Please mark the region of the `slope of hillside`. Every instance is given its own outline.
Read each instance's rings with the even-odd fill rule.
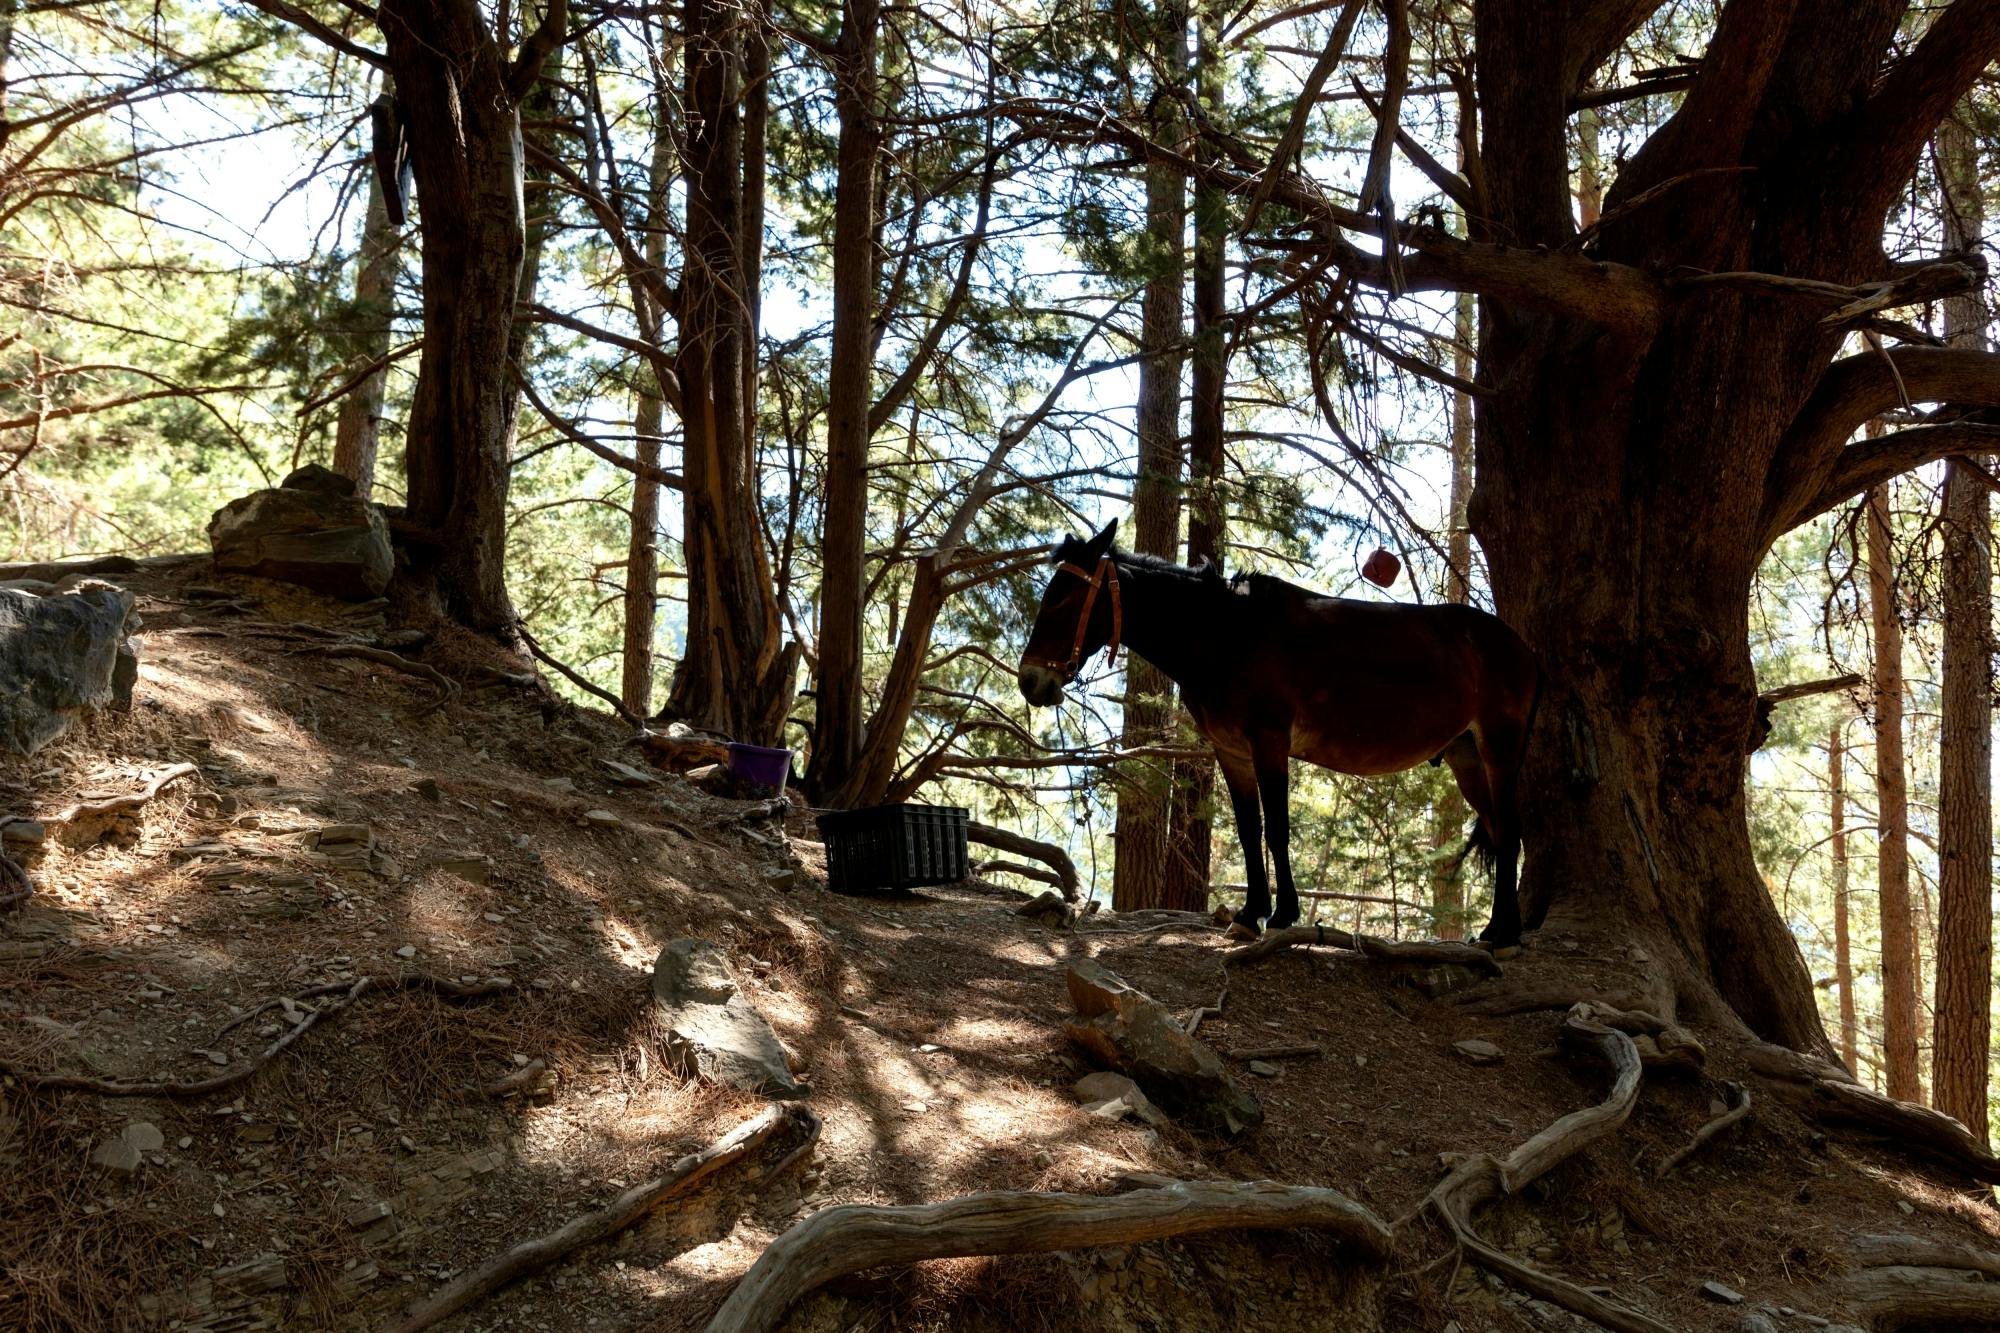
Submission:
[[[890,899],[831,896],[810,814],[717,799],[664,772],[647,781],[621,727],[509,680],[521,667],[471,639],[384,639],[383,607],[351,608],[277,585],[218,577],[194,556],[125,576],[147,621],[136,707],[83,724],[39,755],[0,767],[0,812],[42,821],[35,897],[0,922],[0,1155],[12,1187],[0,1195],[0,1327],[371,1328],[496,1253],[591,1211],[757,1113],[761,1099],[682,1078],[660,1037],[649,973],[665,942],[694,935],[719,943],[791,1055],[822,1129],[810,1155],[711,1180],[636,1226],[467,1307],[451,1329],[700,1329],[771,1239],[826,1204],[914,1204],[991,1188],[1110,1194],[1160,1176],[1333,1186],[1392,1222],[1420,1207],[1447,1154],[1505,1153],[1560,1117],[1604,1100],[1610,1079],[1557,1050],[1558,1012],[1495,1015],[1406,986],[1409,970],[1341,951],[1301,949],[1225,971],[1220,933],[1190,919],[1088,915],[1072,930],[1015,915],[1019,894],[977,881]],[[1839,1285],[1860,1234],[1891,1231],[1991,1248],[2000,1234],[1987,1193],[1900,1154],[1812,1126],[1757,1084],[1752,1115],[1661,1176],[1745,1065],[1730,1034],[1699,1029],[1708,1063],[1696,1074],[1648,1070],[1631,1119],[1525,1190],[1481,1212],[1479,1230],[1508,1253],[1686,1329],[1822,1327],[1852,1318]],[[842,1280],[795,1307],[794,1328],[1565,1329],[1591,1325],[1484,1274],[1421,1217],[1405,1224],[1397,1262],[1369,1269],[1310,1232],[1236,1233],[1009,1259],[961,1258]],[[1069,1090],[1087,1067],[1065,1037],[1067,963],[1094,957],[1178,1013],[1205,1009],[1197,1035],[1224,1053],[1317,1046],[1237,1071],[1264,1101],[1265,1125],[1233,1141],[1086,1114]],[[1618,939],[1546,938],[1508,967],[1513,984],[1612,988],[1650,966]],[[253,1075],[204,1094],[25,1087],[23,1074],[184,1085],[246,1069],[277,1045]],[[441,680],[338,649],[397,642]],[[136,809],[89,808],[173,775]],[[1490,1041],[1499,1060],[1475,1065],[1454,1042]]]

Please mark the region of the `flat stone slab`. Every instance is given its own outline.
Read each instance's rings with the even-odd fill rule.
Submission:
[[[214,514],[207,528],[216,569],[291,583],[347,600],[361,601],[381,597],[395,570],[386,524],[379,508],[355,496],[354,482],[315,464],[296,470],[277,488],[257,491],[230,502]]]
[[[1189,1035],[1163,1006],[1091,959],[1073,962],[1066,977],[1070,995],[1084,1021],[1065,1024],[1064,1033],[1098,1063],[1126,1074],[1166,1113],[1195,1127],[1234,1135],[1262,1123],[1264,1113],[1257,1097],[1232,1077],[1215,1051]]]
[[[803,1097],[807,1091],[792,1074],[785,1051],[769,1024],[742,991],[724,950],[708,941],[689,937],[668,942],[656,960],[653,978],[654,1003],[666,1029],[669,1048],[690,1072],[710,1081],[777,1098]]]

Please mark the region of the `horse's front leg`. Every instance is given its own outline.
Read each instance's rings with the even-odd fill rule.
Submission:
[[[1277,891],[1277,908],[1267,923],[1274,929],[1282,929],[1296,924],[1301,915],[1289,861],[1288,756],[1283,746],[1257,747],[1256,784],[1262,799],[1264,828],[1275,872]]]
[[[1271,912],[1270,892],[1264,859],[1257,783],[1250,765],[1237,766],[1225,760],[1222,765],[1225,784],[1228,788],[1240,842],[1244,853],[1248,893],[1243,909],[1235,913],[1232,932],[1254,936],[1261,931],[1263,921]]]

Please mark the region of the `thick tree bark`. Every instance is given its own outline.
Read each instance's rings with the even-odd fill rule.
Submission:
[[[1992,673],[1991,534],[1987,489],[1968,464],[1952,463],[1946,476],[1944,525],[1944,645],[1940,771],[1940,874],[1932,1080],[1934,1107],[1964,1122],[1976,1140],[1986,1141],[1992,972]],[[1983,196],[1977,169],[1977,146],[1970,130],[1954,118],[1939,127],[1936,153],[1946,217],[1946,249],[1968,250],[1978,246],[1984,227]],[[1987,312],[1977,291],[1946,302],[1946,338],[1954,345],[1986,349]]]
[[[1147,226],[1143,254],[1147,269],[1143,300],[1139,386],[1136,420],[1137,451],[1132,513],[1132,550],[1169,557],[1178,554],[1182,468],[1180,444],[1182,345],[1184,339],[1186,182],[1181,172],[1167,163],[1153,163],[1146,171]],[[1114,909],[1124,911],[1165,906],[1170,767],[1166,761],[1147,760],[1122,766],[1118,781],[1114,894]],[[1166,743],[1174,708],[1173,682],[1148,661],[1127,657],[1122,747],[1132,749]],[[1156,68],[1177,77],[1186,67],[1185,33],[1186,11],[1180,0],[1165,0],[1151,14]],[[1154,133],[1168,143],[1181,137],[1176,101],[1162,89],[1154,100]]]
[[[686,198],[676,371],[682,400],[684,540],[689,592],[687,652],[675,676],[667,712],[750,743],[776,744],[793,696],[798,646],[784,643],[758,506],[758,473],[744,388],[752,381],[744,359],[755,356],[747,286],[744,173],[746,160],[742,115],[744,59],[743,11],[714,0],[686,0],[683,69],[686,125],[682,171]]]
[[[509,364],[514,309],[526,245],[519,104],[565,27],[566,5],[556,0],[518,58],[510,62],[478,5],[469,0],[384,0],[379,13],[389,61],[405,111],[422,225],[424,343],[407,431],[409,557],[413,576],[430,586],[442,609],[476,630],[503,632],[514,616],[505,588],[506,507],[511,443],[519,403]]]
[[[1829,765],[1831,848],[1836,973],[1835,977],[1840,1017],[1840,1054],[1849,1073],[1858,1071],[1858,1030],[1851,952],[1849,905],[1849,870],[1845,820],[1844,749],[1844,723],[1835,723],[1829,734]]]
[[[386,356],[390,346],[395,283],[400,266],[401,231],[390,221],[379,172],[370,170],[368,200],[358,259],[349,375]],[[333,470],[355,481],[357,494],[364,500],[371,498],[376,470],[380,422],[384,406],[387,369],[379,365],[342,399],[336,423]]]
[[[1876,780],[1879,832],[1878,887],[1883,995],[1883,1040],[1888,1096],[1911,1102],[1922,1099],[1917,1060],[1917,983],[1915,977],[1915,941],[1910,904],[1906,767],[1903,738],[1903,634],[1896,607],[1896,582],[1892,552],[1892,530],[1888,488],[1885,484],[1869,492],[1866,518],[1869,586],[1874,645],[1874,698],[1876,741]]]
[[[824,496],[815,726],[807,788],[822,792],[846,780],[862,753],[865,684],[862,659],[866,573],[864,555],[869,503],[868,457],[872,436],[874,326],[878,279],[876,190],[882,135],[876,108],[878,0],[845,0],[843,26],[832,62],[839,125],[833,254],[833,319]]]

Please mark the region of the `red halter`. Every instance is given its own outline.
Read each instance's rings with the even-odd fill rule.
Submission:
[[[1068,680],[1074,680],[1080,670],[1084,644],[1094,604],[1101,587],[1109,583],[1112,612],[1112,631],[1107,647],[1107,660],[1114,660],[1122,635],[1122,610],[1119,579],[1110,555],[1102,556],[1094,573],[1087,573],[1078,565],[1066,562],[1058,566],[1059,571],[1073,574],[1086,581],[1088,586],[1079,618],[1071,652],[1064,668]]]

